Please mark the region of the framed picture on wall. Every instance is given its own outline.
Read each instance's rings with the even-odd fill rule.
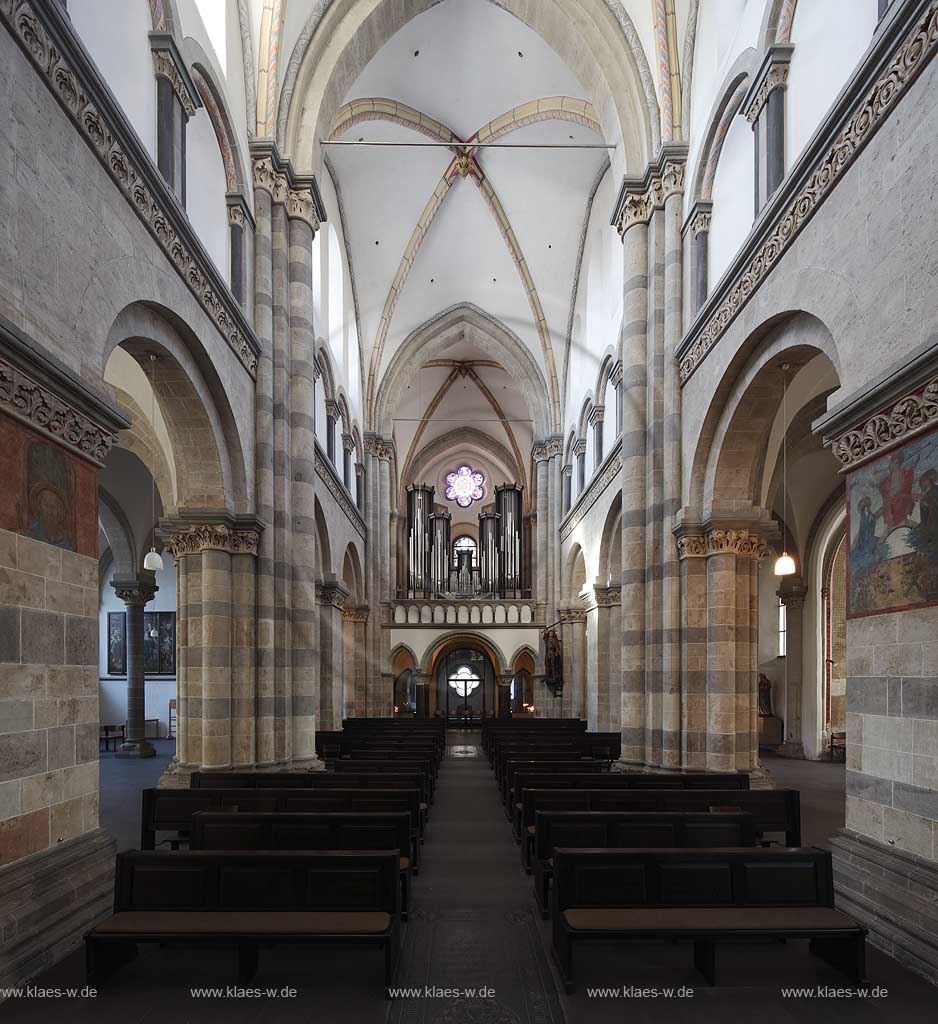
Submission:
[[[174,675],[176,668],[176,646],[175,642],[176,626],[176,612],[145,612],[144,617],[144,670],[146,675]]]
[[[107,650],[107,671],[109,675],[126,675],[126,612],[109,612],[107,622],[108,631]]]

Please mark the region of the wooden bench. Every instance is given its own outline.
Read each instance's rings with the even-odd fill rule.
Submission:
[[[549,896],[553,867],[553,852],[556,847],[601,848],[670,848],[753,847],[757,841],[751,813],[693,812],[565,812],[539,811],[536,816],[533,865],[535,878],[535,897],[544,918],[549,917]]]
[[[609,769],[609,763],[603,760],[587,759],[552,759],[542,760],[520,759],[506,762],[503,776],[499,785],[500,797],[508,813],[516,775],[523,772],[553,774],[571,773],[580,774],[587,773],[595,775],[606,773]]]
[[[511,798],[514,802],[511,811],[514,835],[518,842],[521,837],[522,795],[525,788],[548,789],[610,789],[619,790],[646,789],[657,790],[716,789],[736,791],[749,789],[749,776],[745,773],[687,773],[680,775],[669,773],[643,775],[617,772],[595,773],[582,772],[570,765],[562,766],[556,772],[540,771],[540,765],[533,764],[514,775]]]
[[[552,949],[567,991],[573,991],[573,948],[575,942],[597,940],[693,940],[695,964],[711,986],[716,984],[715,945],[724,940],[810,939],[812,952],[862,984],[865,979],[865,927],[835,908],[830,852],[819,848],[730,850],[593,850],[558,848],[554,854],[554,876],[551,897]]]
[[[368,944],[383,948],[385,955],[385,986],[392,983],[400,945],[400,904],[399,857],[396,850],[378,851],[235,852],[203,851],[166,852],[126,851],[117,855],[114,913],[85,935],[87,981],[97,986],[113,970],[136,956],[138,943],[229,945],[237,949],[239,985],[248,982],[256,972],[260,944]]]
[[[142,809],[141,850],[154,850],[157,832],[170,832],[174,834],[173,844],[188,840],[194,814],[201,811],[240,813],[347,813],[406,812],[410,815],[414,874],[419,872],[420,804],[418,791],[393,789],[382,790],[332,789],[217,789],[182,790],[152,788],[143,790]]]
[[[413,860],[409,813],[405,812],[339,813],[236,813],[201,811],[193,815],[189,849],[226,850],[397,850],[400,858],[401,898],[401,916],[406,922],[409,910]]]
[[[415,788],[421,791],[421,800],[424,805],[424,817],[428,816],[429,798],[429,784],[425,774],[418,770],[406,771],[399,766],[393,766],[399,770],[354,770],[349,766],[338,771],[312,772],[193,772],[190,778],[190,789],[209,788],[215,789],[232,788],[302,789],[317,788]]]
[[[531,873],[536,816],[538,810],[573,811],[688,811],[708,812],[714,809],[751,813],[758,839],[764,840],[766,834],[783,833],[785,846],[800,846],[800,793],[796,790],[742,790],[738,791],[704,790],[649,790],[579,789],[553,790],[525,789],[523,793],[521,858],[526,872]]]
[[[327,759],[326,764],[328,772],[334,774],[345,773],[386,774],[397,773],[419,774],[421,778],[421,786],[425,800],[428,804],[433,802],[435,785],[433,773],[428,769],[425,761],[416,761],[403,756],[396,758],[387,758],[377,759],[362,757]]]

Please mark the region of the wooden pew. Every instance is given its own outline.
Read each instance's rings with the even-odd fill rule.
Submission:
[[[599,848],[670,848],[753,847],[757,841],[751,813],[691,812],[588,812],[539,811],[536,816],[533,863],[535,879],[535,897],[544,918],[549,918],[549,894],[553,869],[553,852],[556,847]]]
[[[400,859],[401,893],[401,916],[406,922],[409,910],[413,860],[410,818],[408,812],[338,813],[293,813],[281,812],[265,813],[200,811],[193,814],[190,849],[225,850],[398,850]]]
[[[423,804],[428,804],[430,786],[425,773],[418,769],[407,771],[395,764],[393,770],[357,771],[346,765],[339,771],[298,772],[294,771],[213,771],[192,772],[189,783],[190,790],[278,790],[324,790],[331,787],[346,790],[359,786],[365,790],[420,790],[420,798]],[[426,817],[429,809],[423,808]]]
[[[815,848],[731,850],[590,850],[557,848],[554,855],[554,877],[551,896],[552,950],[567,991],[573,991],[573,943],[594,940],[693,940],[695,964],[710,985],[716,985],[715,946],[721,941],[809,938],[813,952],[860,983],[865,981],[865,927],[835,908],[830,851]]]
[[[607,773],[610,765],[605,760],[561,758],[508,760],[505,764],[503,776],[499,785],[500,798],[508,814],[515,779],[518,773],[541,773],[554,775],[566,773],[577,774],[588,773],[594,775]]]
[[[587,721],[580,719],[541,719],[524,717],[505,721],[501,719],[484,721],[481,730],[481,745],[484,751],[488,752],[495,741],[502,736],[530,736],[534,738],[557,732],[568,733],[584,733],[587,729]]]
[[[117,855],[114,913],[85,934],[87,981],[98,986],[111,971],[135,957],[138,943],[228,945],[238,949],[238,983],[246,984],[256,972],[259,946],[270,944],[370,944],[385,949],[385,986],[392,983],[400,945],[400,903],[399,858],[396,850],[382,851],[227,852],[211,851],[160,852],[126,851]]]
[[[152,788],[143,790],[142,809],[141,850],[154,850],[157,832],[171,832],[175,834],[175,843],[185,840],[191,831],[193,814],[201,811],[263,813],[351,813],[406,812],[410,815],[414,874],[419,872],[419,842],[422,838],[419,793],[416,789],[408,790],[390,789],[384,790],[332,789],[211,789],[182,790]]]
[[[521,840],[522,793],[525,788],[548,789],[610,789],[621,790],[642,789],[665,790],[707,789],[748,790],[750,783],[747,773],[658,773],[638,774],[613,772],[591,773],[579,771],[572,765],[563,766],[555,772],[540,771],[542,765],[533,762],[530,767],[514,774],[512,793],[511,817],[516,841]]]
[[[708,812],[713,808],[751,813],[758,838],[762,840],[767,833],[785,833],[785,846],[800,846],[800,793],[796,790],[675,790],[545,789],[524,789],[523,794],[521,859],[527,874],[531,872],[536,816],[538,810],[591,811],[689,811]]]
[[[417,759],[403,755],[395,756],[387,752],[365,753],[326,761],[327,770],[332,773],[343,772],[362,772],[371,774],[397,771],[421,773],[425,780],[425,790],[427,803],[432,803],[435,789],[435,777],[426,759]]]

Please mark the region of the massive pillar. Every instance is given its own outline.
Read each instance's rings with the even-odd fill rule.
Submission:
[[[345,642],[343,717],[365,717],[367,706],[367,679],[366,636],[369,613],[367,606],[344,607],[342,613]]]
[[[620,586],[611,584],[607,586],[594,586],[586,611],[587,669],[586,673],[587,703],[586,714],[591,731],[616,731],[620,729],[621,713],[621,696],[619,675],[620,653]]]
[[[676,649],[680,625],[680,596],[672,521],[680,502],[680,396],[674,352],[681,335],[681,250],[680,223],[686,146],[667,144],[642,178],[625,180],[614,217],[624,246],[624,298],[621,358],[622,429],[621,704],[622,757],[626,761],[669,766],[680,765],[680,687]]]
[[[113,580],[112,585],[118,598],[126,604],[127,723],[126,738],[117,751],[117,756],[125,758],[147,758],[155,755],[155,750],[145,737],[144,608],[154,597],[158,589],[152,579],[137,578],[128,580]]]
[[[807,589],[799,576],[784,577],[778,594],[785,608],[786,642],[785,677],[784,743],[778,752],[786,756],[801,758],[804,754],[802,723],[803,693],[803,628],[804,606]]]

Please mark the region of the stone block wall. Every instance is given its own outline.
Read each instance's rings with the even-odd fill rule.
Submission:
[[[46,849],[98,827],[97,560],[0,529],[0,866]]]
[[[848,622],[847,779],[847,828],[931,861],[938,861],[938,612],[938,608],[927,608],[852,619]]]

